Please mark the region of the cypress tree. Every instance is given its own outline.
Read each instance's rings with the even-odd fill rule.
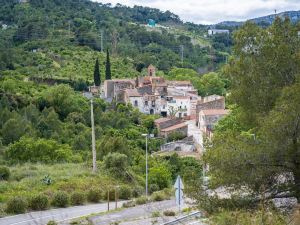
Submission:
[[[106,80],[111,80],[111,67],[109,53],[108,48],[107,50],[106,65]]]
[[[101,82],[100,70],[99,65],[99,61],[97,57],[94,70],[94,82],[95,86],[100,86]]]

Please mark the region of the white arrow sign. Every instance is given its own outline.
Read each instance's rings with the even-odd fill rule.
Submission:
[[[178,176],[176,181],[174,185],[175,190],[176,204],[178,205],[179,209],[180,212],[181,207],[183,204],[183,192],[184,186],[183,184],[180,176]]]

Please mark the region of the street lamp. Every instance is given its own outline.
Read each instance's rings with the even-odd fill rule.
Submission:
[[[146,163],[146,173],[145,188],[145,194],[147,198],[148,196],[148,138],[153,138],[154,136],[154,134],[142,134],[142,136],[146,138],[146,147],[145,151]]]

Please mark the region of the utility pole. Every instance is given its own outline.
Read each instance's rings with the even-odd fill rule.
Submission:
[[[118,187],[119,186],[115,187],[115,209],[117,209],[118,197]]]
[[[181,47],[181,62],[183,68],[183,64],[184,50],[184,46],[183,45],[179,46]]]
[[[101,51],[103,54],[103,32],[104,34],[103,30],[100,31],[101,35]]]
[[[68,21],[68,26],[69,38],[71,35],[71,21]]]
[[[146,194],[146,198],[148,198],[148,133],[146,136],[146,191],[145,189],[146,193],[144,194]]]
[[[94,120],[93,104],[93,99],[91,99],[91,118],[92,134],[92,147],[93,163],[93,173],[95,173],[97,169],[96,164],[96,156],[95,141],[95,135]]]
[[[109,203],[110,199],[110,195],[109,197],[110,193],[109,189],[108,188],[107,195],[107,211],[110,211],[110,201]]]

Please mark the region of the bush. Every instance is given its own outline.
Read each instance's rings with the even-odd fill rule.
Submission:
[[[152,200],[155,201],[162,201],[166,199],[166,195],[165,197],[164,193],[160,192],[154,192],[151,197]]]
[[[33,163],[40,162],[46,163],[63,162],[67,162],[71,161],[72,151],[71,147],[66,144],[60,144],[54,140],[42,139],[36,139],[29,137],[22,137],[19,141],[9,146],[6,152],[6,157],[14,162],[35,162]]]
[[[29,204],[30,208],[33,210],[44,210],[48,208],[49,208],[49,201],[47,196],[42,194],[35,196],[30,199]]]
[[[129,201],[125,203],[123,203],[123,207],[126,208],[132,207],[136,206],[136,205],[135,201]]]
[[[150,168],[149,171],[149,183],[152,184],[156,184],[159,188],[161,190],[168,187],[172,179],[171,174],[169,170],[165,165],[161,164]]]
[[[103,161],[104,163],[105,168],[114,175],[120,177],[124,177],[126,173],[125,172],[128,166],[128,158],[125,154],[115,153],[110,153],[105,156]]]
[[[10,176],[10,172],[9,168],[4,166],[0,166],[0,181],[3,180],[8,180]]]
[[[160,190],[158,185],[156,184],[150,184],[149,191],[151,193],[153,193]]]
[[[136,204],[139,205],[146,204],[148,200],[147,197],[143,196],[140,197],[136,199]]]
[[[21,197],[12,197],[7,203],[6,207],[6,211],[7,213],[18,214],[25,213],[27,207],[27,203],[25,199]]]
[[[56,207],[66,207],[69,203],[69,199],[68,195],[64,192],[59,192],[55,193],[52,201],[52,205]]]
[[[96,189],[90,189],[87,195],[87,199],[89,202],[98,203],[100,200],[102,196],[102,192],[100,190]]]
[[[160,212],[159,211],[156,211],[152,212],[151,218],[152,217],[153,218],[160,217]]]
[[[120,187],[119,190],[119,199],[127,200],[131,198],[132,196],[132,192],[130,187],[126,185],[124,185]]]
[[[132,196],[136,198],[144,194],[145,191],[143,187],[139,186],[138,186],[134,187],[134,188],[132,192]]]
[[[74,205],[83,205],[86,199],[85,194],[80,192],[74,192],[71,196],[71,204]]]
[[[177,214],[173,211],[171,210],[167,210],[162,213],[166,216],[174,216]]]
[[[52,220],[48,222],[47,225],[56,225],[58,224],[54,221]]]

